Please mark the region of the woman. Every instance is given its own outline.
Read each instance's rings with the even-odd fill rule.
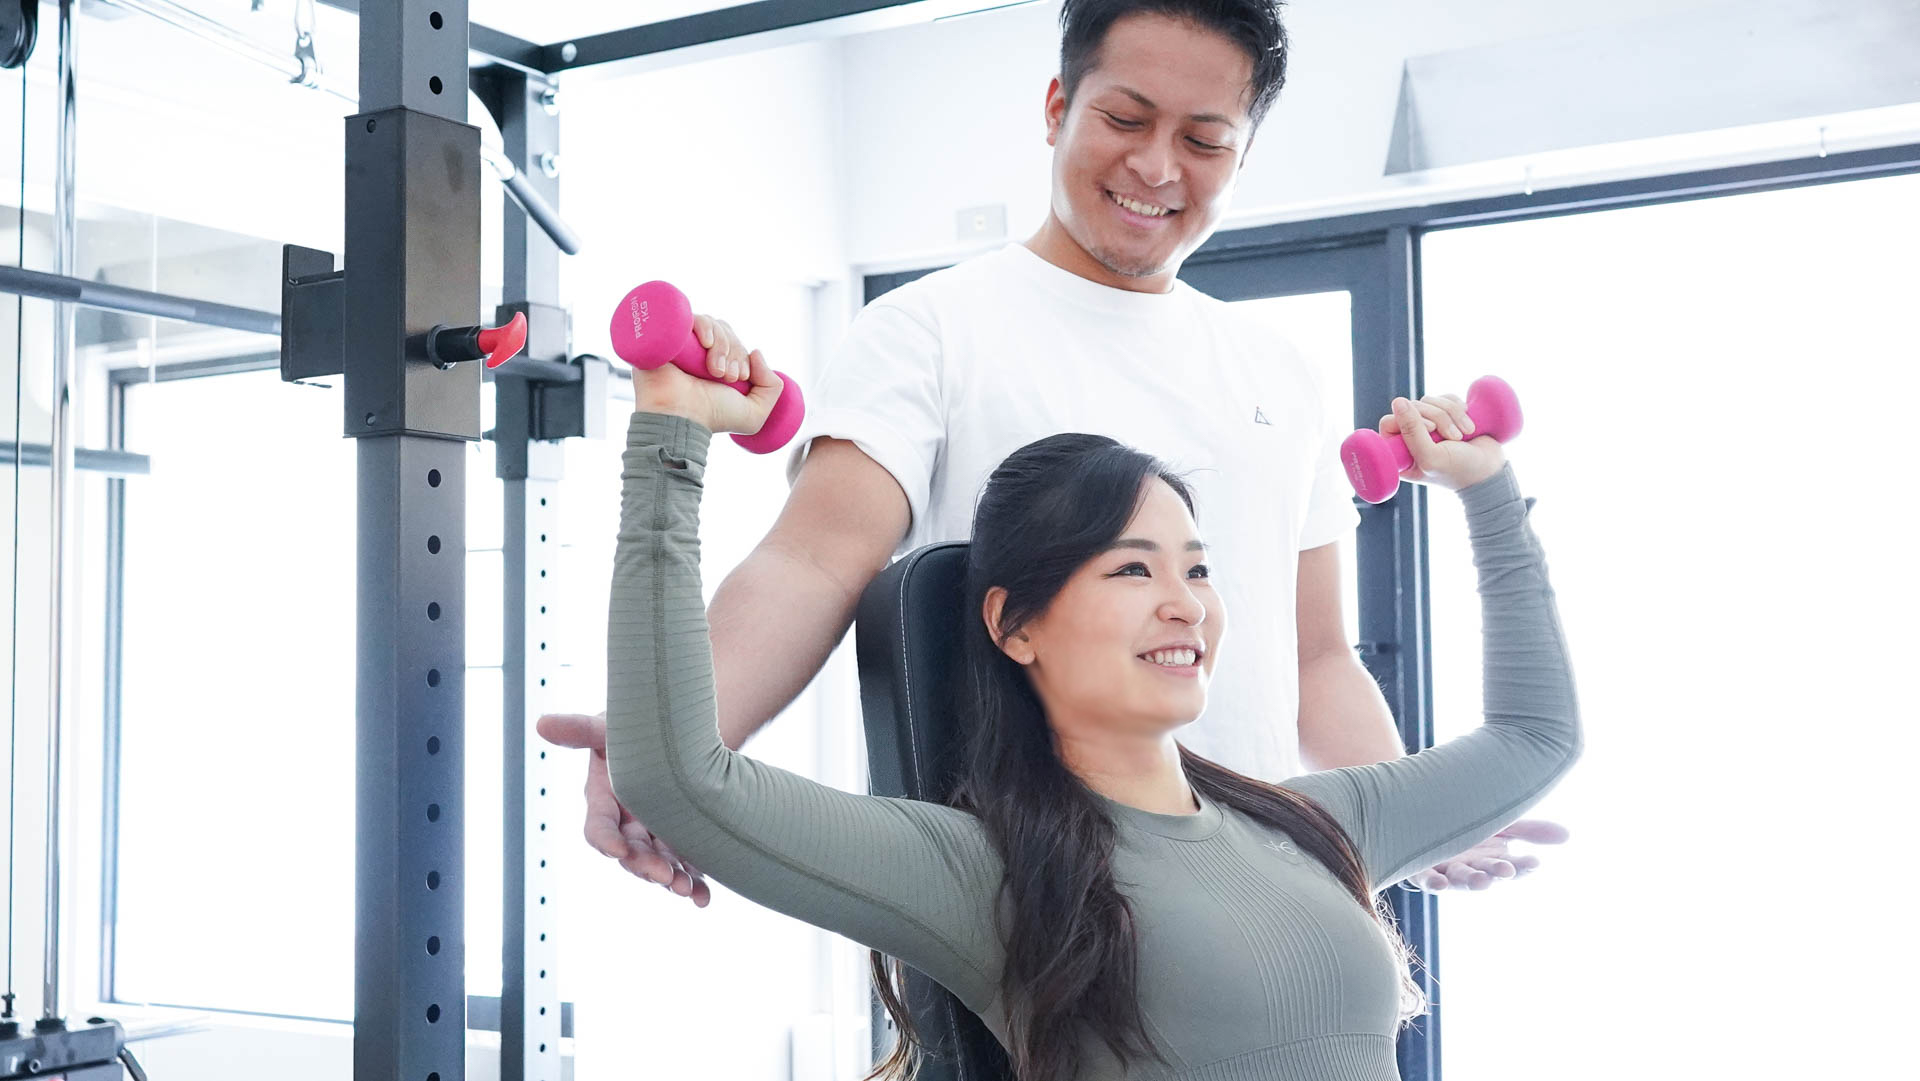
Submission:
[[[1200,714],[1225,629],[1184,485],[1151,458],[1099,436],[1059,435],[1021,448],[996,470],[981,498],[969,551],[966,659],[975,732],[971,767],[955,807],[842,793],[726,750],[716,732],[708,636],[698,570],[697,512],[711,431],[757,431],[780,384],[754,353],[750,396],[664,368],[640,378],[628,444],[609,636],[608,762],[616,796],[683,856],[746,897],[901,958],[945,985],[1006,1045],[1021,1081],[1127,1078],[1394,1079],[1394,1033],[1419,1005],[1406,976],[1404,949],[1375,906],[1374,894],[1407,873],[1488,837],[1540,799],[1570,767],[1581,747],[1572,683],[1542,556],[1498,443],[1409,441],[1419,479],[1462,491],[1479,572],[1486,632],[1486,724],[1467,736],[1405,759],[1261,784],[1183,751],[1173,733]],[[1418,411],[1402,399],[1394,404],[1403,431],[1425,432]],[[896,1053],[886,1070],[904,1072],[908,1056]]]

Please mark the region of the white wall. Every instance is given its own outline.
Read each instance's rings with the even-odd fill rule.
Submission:
[[[839,193],[842,185],[839,43],[812,43],[611,80],[565,80],[562,89],[562,210],[585,234],[582,253],[563,262],[562,280],[569,300],[579,306],[574,333],[581,348],[606,347],[605,317],[629,287],[654,277],[680,283],[698,311],[739,312],[721,302],[734,283],[819,284],[845,273]]]
[[[868,267],[928,262],[921,254],[955,251],[954,213],[966,206],[1005,204],[1010,239],[1024,239],[1045,219],[1051,149],[1045,145],[1041,110],[1045,89],[1057,66],[1057,4],[1050,3],[849,38],[845,46],[848,250],[852,263]],[[1292,42],[1288,84],[1250,151],[1227,227],[1290,217],[1371,197],[1403,198],[1410,185],[1460,182],[1458,175],[1391,179],[1383,176],[1404,61],[1410,57],[1619,24],[1717,5],[1719,0],[1622,0],[1606,5],[1541,4],[1518,0],[1293,0],[1283,11]],[[1519,191],[1523,169],[1514,164],[1494,181]],[[1685,154],[1685,142],[1663,144],[1651,154]],[[1811,128],[1791,157],[1811,152]],[[1535,175],[1544,178],[1556,164],[1543,160]]]

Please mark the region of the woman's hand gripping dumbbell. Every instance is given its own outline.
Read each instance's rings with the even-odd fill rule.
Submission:
[[[743,357],[713,352],[717,346],[735,344],[727,324],[694,315],[685,294],[665,281],[650,281],[631,290],[616,308],[609,326],[615,354],[638,369],[650,372],[670,366],[696,379],[690,387],[667,371],[644,381],[646,388],[636,387],[636,408],[646,408],[645,394],[653,394],[656,406],[673,402],[683,407],[667,410],[700,419],[710,430],[732,432],[734,441],[751,452],[765,454],[779,449],[792,439],[804,418],[804,401],[797,382],[768,368],[759,350]]]
[[[1484,376],[1471,384],[1464,404],[1454,395],[1430,395],[1417,402],[1396,398],[1393,412],[1382,417],[1379,431],[1357,430],[1341,444],[1341,461],[1358,496],[1370,503],[1382,503],[1394,495],[1402,479],[1426,483],[1428,471],[1420,467],[1401,432],[1422,428],[1435,444],[1485,436],[1504,444],[1520,434],[1523,417],[1512,387],[1496,376]]]

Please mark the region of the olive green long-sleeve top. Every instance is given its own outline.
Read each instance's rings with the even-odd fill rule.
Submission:
[[[750,899],[903,959],[947,987],[1004,1041],[1007,1031],[999,991],[1004,954],[992,924],[1003,868],[977,818],[935,803],[845,793],[730,751],[718,735],[710,646],[699,571],[698,515],[710,432],[684,418],[642,413],[630,425],[609,631],[608,757],[614,791],[634,814],[711,877]],[[1166,816],[1106,801],[1119,829],[1114,871],[1136,914],[1141,1004],[1151,1036],[1168,1062],[1122,1065],[1092,1040],[1083,1079],[1377,1081],[1394,1078],[1399,976],[1396,958],[1374,917],[1286,835],[1201,796],[1198,813]],[[1581,738],[1572,680],[1544,560],[1510,469],[1463,492],[1485,618],[1485,723],[1470,734],[1399,760],[1309,774],[1283,782],[1322,805],[1351,835],[1373,891],[1489,837],[1545,795],[1577,759]]]

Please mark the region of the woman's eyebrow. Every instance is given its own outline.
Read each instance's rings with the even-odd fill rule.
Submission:
[[[1110,546],[1109,550],[1122,549],[1135,549],[1157,554],[1161,549],[1159,545],[1154,541],[1142,538],[1123,538],[1116,541]],[[1205,543],[1199,540],[1191,540],[1185,547],[1185,551],[1196,551],[1205,552],[1210,549]]]

